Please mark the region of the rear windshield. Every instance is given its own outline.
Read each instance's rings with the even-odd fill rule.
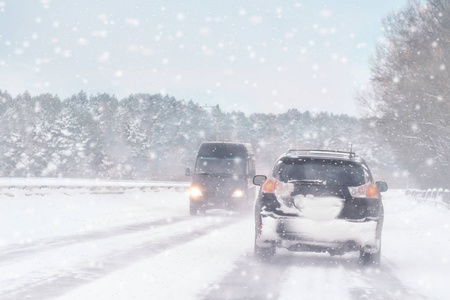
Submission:
[[[273,176],[277,179],[284,182],[299,180],[317,180],[322,182],[323,184],[332,185],[359,186],[365,183],[365,174],[363,166],[357,163],[342,160],[316,159],[295,159],[288,158],[279,161],[274,170]]]

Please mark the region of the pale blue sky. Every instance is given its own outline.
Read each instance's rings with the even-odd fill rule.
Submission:
[[[234,109],[246,112],[283,112],[291,108],[357,115],[358,111],[353,99],[356,91],[369,81],[369,57],[374,54],[376,41],[382,36],[382,18],[405,5],[407,0],[287,1],[188,1],[46,0],[0,0],[0,88],[16,95],[27,90],[32,94],[47,93],[56,94],[63,99],[84,89],[88,94],[105,93],[115,94],[119,99],[134,93],[161,93],[202,104],[213,105],[218,104],[227,111]]]

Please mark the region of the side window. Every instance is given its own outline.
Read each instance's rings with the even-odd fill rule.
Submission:
[[[251,156],[248,160],[248,174],[253,177],[255,174],[255,166],[254,161]]]
[[[282,170],[283,163],[282,161],[278,161],[274,167],[272,176],[276,179],[278,180],[282,180],[280,178],[280,174]]]
[[[251,173],[251,167],[250,163],[251,164],[250,160],[247,160],[245,174],[250,175]]]
[[[363,165],[364,175],[365,183],[371,182],[373,181],[370,173],[367,167],[368,166]]]

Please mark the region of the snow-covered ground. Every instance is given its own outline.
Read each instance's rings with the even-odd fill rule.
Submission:
[[[402,191],[389,191],[384,198],[386,216],[382,244],[382,263],[379,269],[363,269],[358,263],[357,253],[332,257],[327,254],[296,253],[280,250],[271,262],[259,262],[252,257],[253,235],[252,215],[231,214],[220,210],[210,212],[205,216],[190,217],[187,194],[174,190],[146,191],[132,189],[120,194],[97,194],[79,193],[72,189],[42,189],[38,193],[20,189],[9,189],[0,202],[0,299],[46,299],[50,298],[73,299],[333,299],[450,299],[450,287],[447,282],[450,277],[450,210],[431,204],[415,202],[404,196]]]
[[[83,187],[87,188],[98,187],[119,187],[126,188],[161,187],[186,187],[191,184],[188,182],[160,181],[135,181],[113,180],[106,180],[98,179],[94,180],[90,179],[56,178],[0,178],[0,187],[52,187]]]

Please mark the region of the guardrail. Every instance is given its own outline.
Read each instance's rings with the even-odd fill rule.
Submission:
[[[186,182],[156,181],[132,181],[85,179],[76,179],[44,178],[0,178],[0,194],[10,194],[11,189],[17,189],[29,191],[30,194],[42,192],[44,189],[59,190],[72,190],[76,189],[83,193],[124,193],[126,190],[137,189],[144,191],[153,191],[173,189],[174,190],[183,192],[188,190],[190,183]]]
[[[450,208],[450,193],[449,189],[437,188],[432,188],[424,190],[416,189],[407,189],[405,193],[406,196],[410,196],[411,197],[417,201],[421,202],[422,201],[432,202],[436,204],[442,204]]]

